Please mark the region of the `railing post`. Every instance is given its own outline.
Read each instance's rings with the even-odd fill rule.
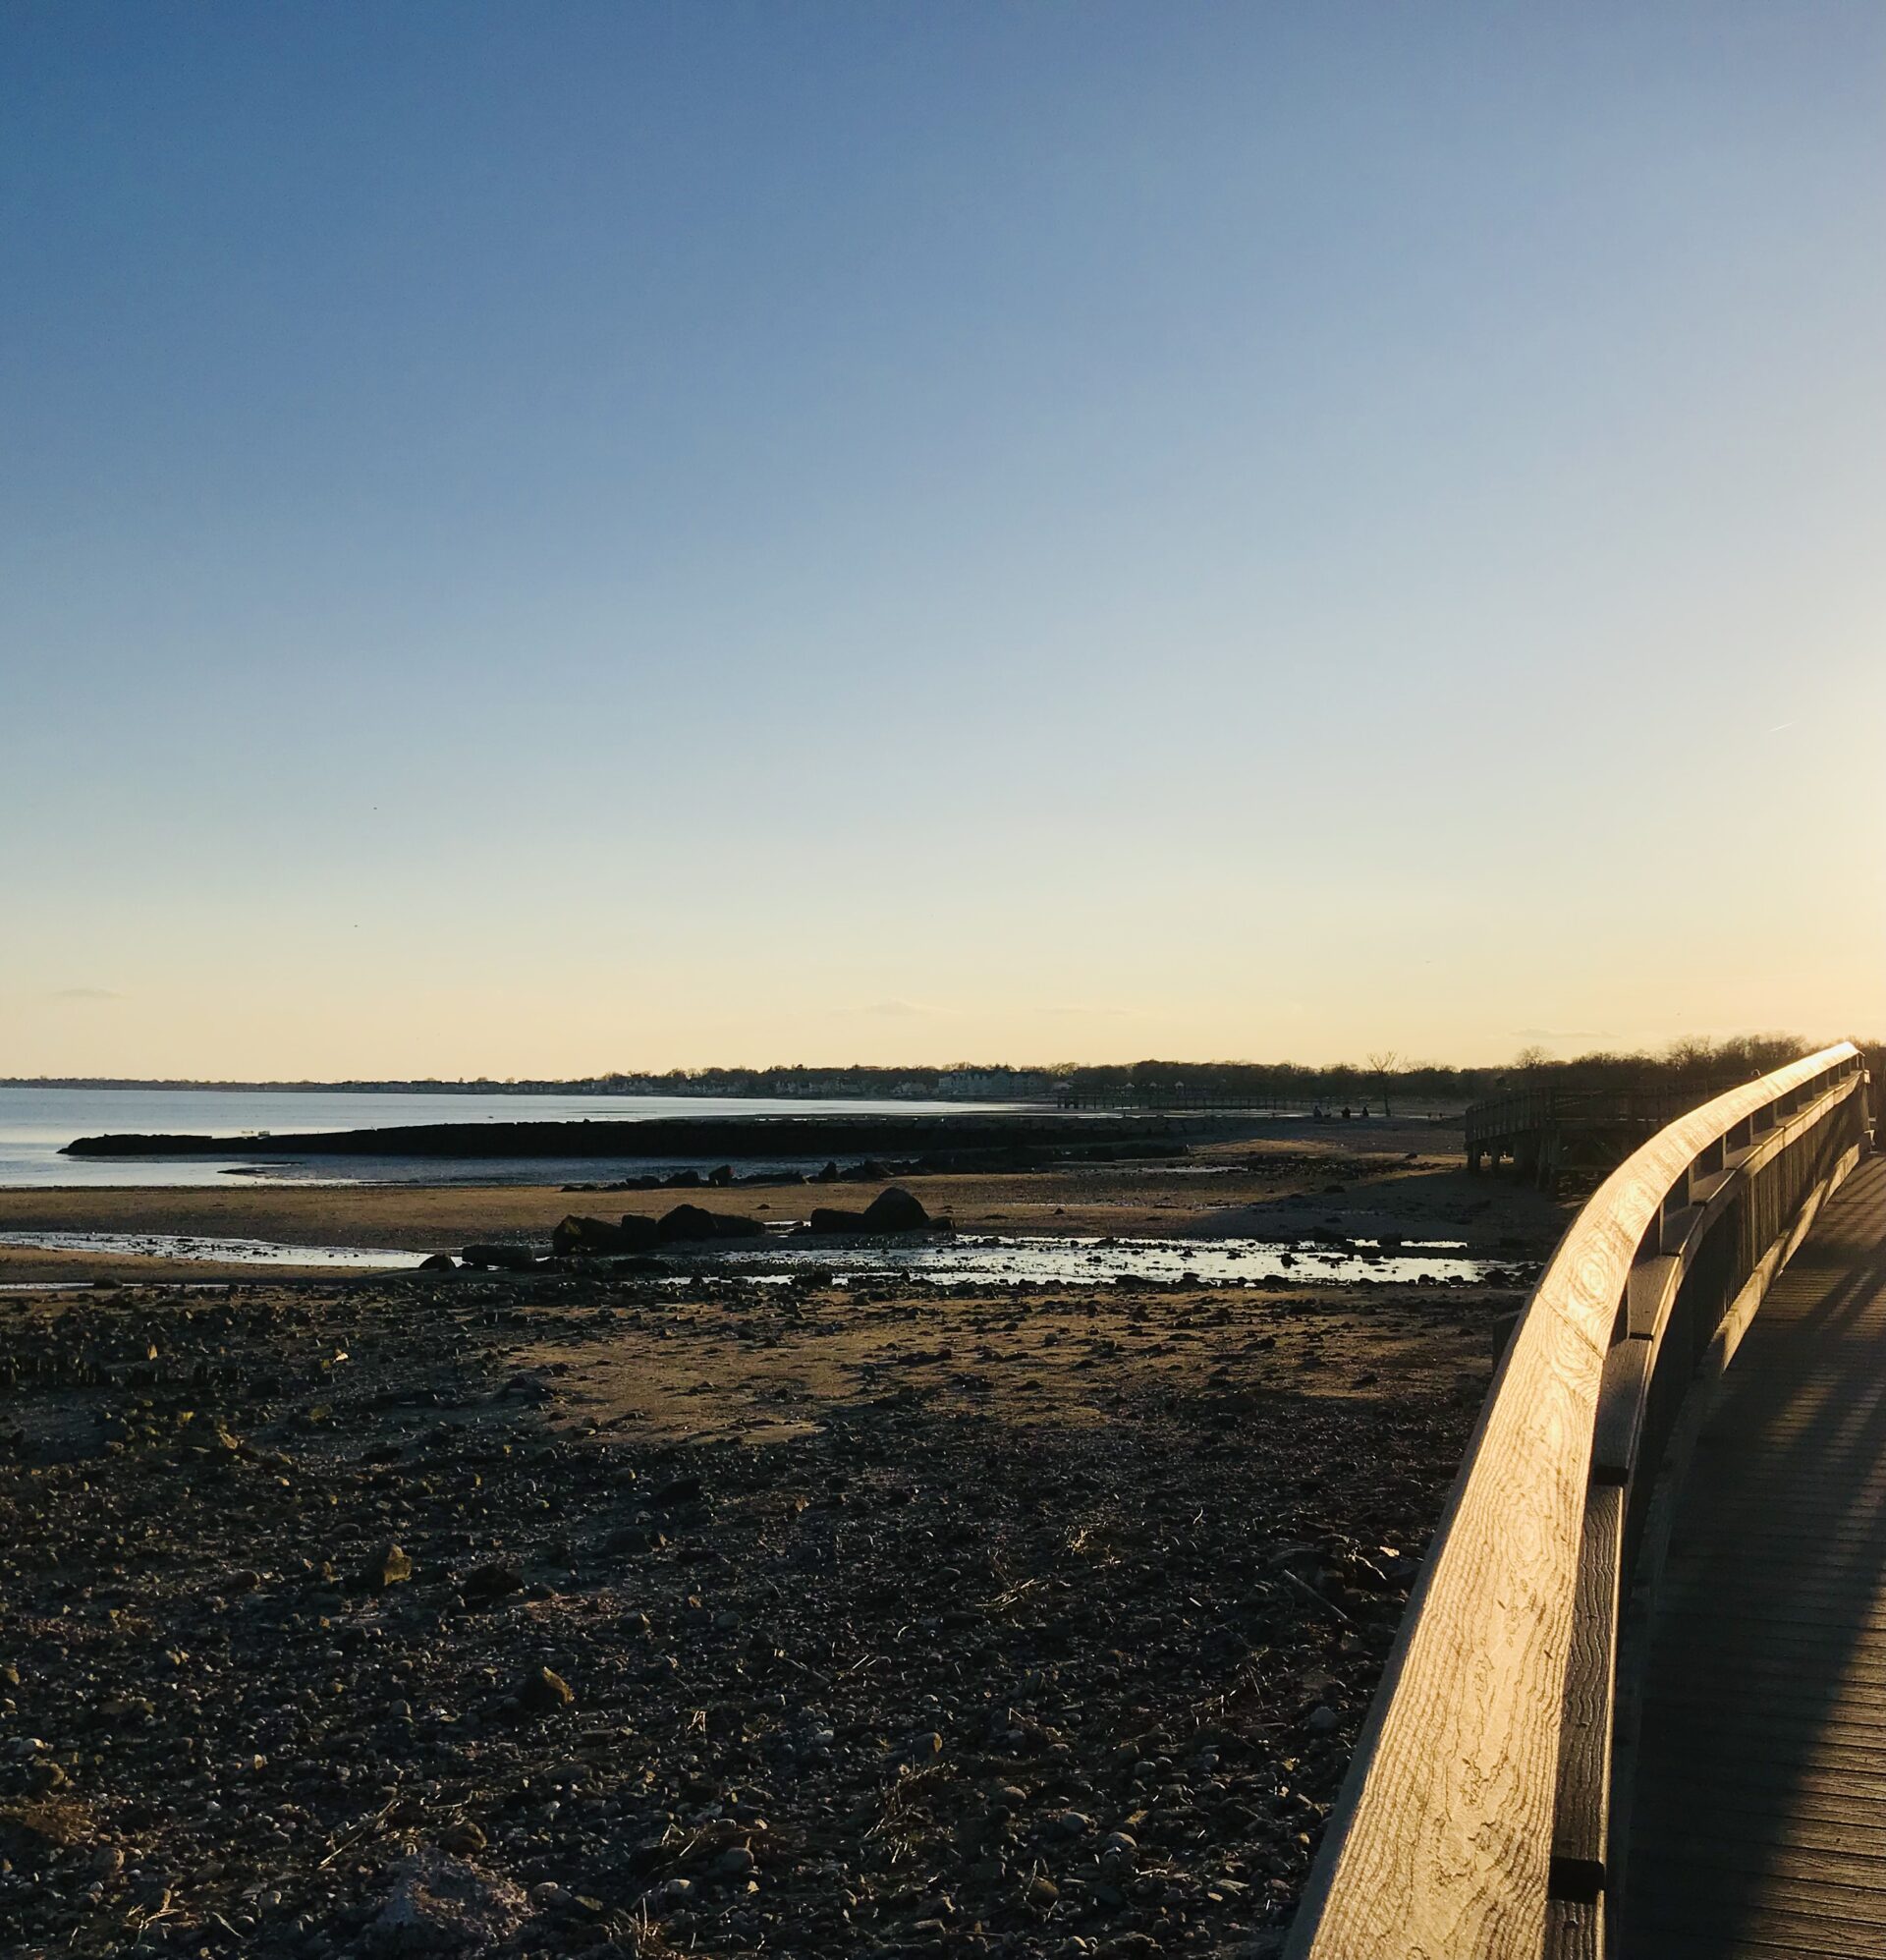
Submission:
[[[1659,1255],[1673,1254],[1680,1250],[1684,1232],[1682,1214],[1690,1208],[1693,1165],[1682,1173],[1660,1204],[1656,1237],[1656,1248]]]

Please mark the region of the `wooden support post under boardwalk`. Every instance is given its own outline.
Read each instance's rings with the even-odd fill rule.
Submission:
[[[1864,1134],[1858,1051],[1845,1042],[1723,1094],[1659,1131],[1611,1175],[1575,1220],[1532,1295],[1505,1356],[1418,1582],[1289,1937],[1290,1960],[1561,1960],[1611,1953],[1615,1932],[1619,1622],[1666,1453],[1683,1432],[1676,1418],[1719,1325],[1751,1314],[1820,1205],[1856,1163]]]

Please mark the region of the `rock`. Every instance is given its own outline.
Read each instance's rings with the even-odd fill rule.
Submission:
[[[920,1230],[929,1223],[929,1213],[915,1196],[900,1187],[892,1186],[884,1190],[865,1209],[863,1215],[864,1229],[878,1233],[893,1233]]]
[[[435,1851],[422,1851],[395,1866],[395,1887],[366,1930],[366,1950],[377,1956],[435,1955],[476,1955],[489,1951],[514,1934],[526,1917],[527,1906],[522,1890],[506,1881],[489,1879],[462,1861]]]
[[[812,1234],[857,1235],[866,1231],[864,1215],[861,1211],[822,1206],[813,1208],[808,1223],[808,1229]]]
[[[566,1216],[553,1231],[552,1250],[557,1257],[607,1258],[643,1255],[655,1250],[663,1238],[659,1222],[643,1215],[629,1213],[614,1222],[574,1214]]]
[[[481,1827],[470,1820],[462,1820],[446,1827],[439,1835],[440,1848],[449,1854],[459,1857],[469,1857],[486,1848],[487,1838]]]
[[[618,1220],[617,1229],[623,1253],[641,1255],[654,1251],[661,1242],[660,1224],[656,1218],[645,1214],[626,1213]]]
[[[668,1541],[658,1527],[647,1524],[623,1525],[612,1529],[603,1540],[601,1549],[606,1555],[615,1556],[641,1554],[662,1548]]]
[[[519,1706],[526,1712],[535,1715],[545,1715],[558,1712],[572,1705],[575,1699],[573,1691],[562,1677],[546,1666],[540,1666],[527,1672],[514,1693]]]
[[[441,1252],[430,1255],[420,1261],[418,1271],[453,1271],[457,1269],[457,1262],[450,1254]]]
[[[474,1267],[519,1272],[530,1272],[537,1266],[537,1256],[529,1248],[492,1244],[473,1244],[464,1248],[461,1257],[465,1264]]]
[[[757,1236],[764,1232],[763,1222],[737,1214],[722,1214],[694,1204],[684,1204],[673,1208],[658,1221],[658,1235],[662,1244],[701,1242],[717,1239]]]
[[[1326,1705],[1320,1705],[1310,1711],[1306,1719],[1306,1725],[1314,1734],[1332,1734],[1340,1725],[1341,1718],[1334,1708]]]
[[[355,1590],[371,1593],[379,1593],[394,1585],[406,1583],[412,1579],[414,1569],[411,1559],[398,1543],[389,1541],[370,1552],[353,1574],[352,1583]]]
[[[492,1563],[481,1566],[467,1574],[460,1584],[460,1592],[468,1606],[482,1607],[523,1590],[525,1582],[521,1573],[508,1564]]]
[[[619,1228],[605,1220],[574,1214],[565,1216],[553,1230],[551,1244],[552,1255],[558,1257],[586,1256],[600,1257],[631,1249],[624,1246]]]
[[[660,1241],[665,1244],[712,1240],[718,1232],[714,1213],[698,1205],[684,1204],[675,1206],[659,1219],[658,1228]]]

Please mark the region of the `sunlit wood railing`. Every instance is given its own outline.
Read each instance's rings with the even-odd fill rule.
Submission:
[[[1622,1607],[1634,1581],[1653,1585],[1662,1501],[1697,1409],[1768,1288],[1863,1148],[1866,1118],[1861,1057],[1845,1042],[1717,1097],[1663,1129],[1608,1178],[1566,1233],[1515,1331],[1402,1627],[1286,1948],[1291,1960],[1563,1960],[1606,1952],[1605,1907],[1619,1876],[1613,1852]]]

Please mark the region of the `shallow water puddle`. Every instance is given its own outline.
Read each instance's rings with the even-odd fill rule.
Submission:
[[[940,1285],[1065,1283],[1105,1283],[1116,1279],[1176,1280],[1188,1277],[1218,1284],[1283,1280],[1325,1283],[1475,1284],[1511,1270],[1510,1263],[1466,1256],[1460,1242],[1403,1243],[1389,1250],[1369,1240],[1334,1245],[1233,1239],[1192,1240],[1137,1240],[1066,1237],[967,1238],[874,1247],[789,1244],[713,1256],[712,1270],[755,1266],[776,1273],[783,1267],[828,1269],[837,1277],[918,1275]]]
[[[1514,1263],[1467,1256],[1460,1242],[1401,1243],[1389,1248],[1366,1240],[1330,1245],[1312,1240],[1291,1243],[1241,1239],[1148,1240],[1082,1237],[973,1237],[872,1245],[779,1239],[750,1251],[703,1251],[676,1256],[676,1278],[707,1273],[774,1282],[807,1269],[828,1271],[837,1279],[908,1276],[942,1286],[1109,1283],[1118,1279],[1231,1284],[1288,1280],[1304,1283],[1482,1284],[1516,1278]],[[318,1267],[347,1270],[412,1270],[425,1255],[409,1251],[283,1245],[259,1240],[162,1234],[42,1231],[0,1233],[0,1246],[45,1252],[73,1252],[272,1267]]]

